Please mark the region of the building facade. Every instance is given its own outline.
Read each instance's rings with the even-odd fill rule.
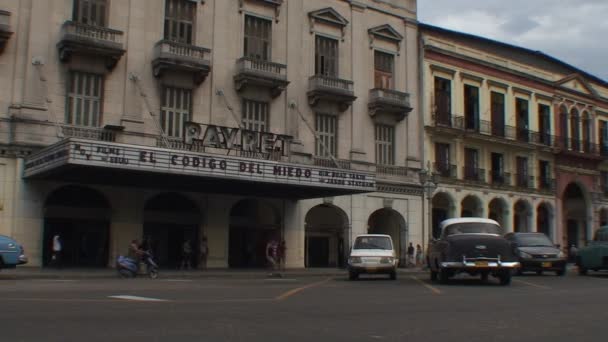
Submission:
[[[286,241],[286,267],[335,267],[344,265],[353,236],[366,232],[391,234],[403,260],[406,243],[423,243],[422,192],[418,175],[422,165],[422,117],[419,113],[419,61],[416,0],[0,0],[0,76],[3,86],[0,93],[0,234],[11,235],[23,243],[34,267],[48,264],[52,237],[57,234],[63,238],[65,266],[111,266],[117,255],[125,253],[131,239],[145,239],[164,267],[178,267],[186,243],[196,252],[203,237],[209,239],[208,267],[265,267],[265,244],[272,239]]]
[[[421,66],[425,133],[425,157],[432,162],[438,186],[432,198],[432,215],[433,233],[438,235],[437,226],[441,220],[449,217],[478,216],[493,218],[501,223],[507,231],[541,231],[563,246],[581,246],[591,239],[593,231],[607,222],[605,189],[608,152],[608,83],[545,54],[479,37],[421,24],[420,29],[423,62]]]

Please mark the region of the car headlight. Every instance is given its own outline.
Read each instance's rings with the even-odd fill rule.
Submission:
[[[383,257],[382,259],[381,257],[380,263],[385,264],[392,264],[394,262],[394,258],[392,257]]]
[[[566,254],[562,251],[561,250],[558,254],[558,258],[566,258]]]
[[[519,251],[519,256],[526,259],[531,259],[532,257],[532,255],[528,253],[521,251]]]
[[[361,258],[359,257],[351,257],[350,259],[350,263],[352,264],[361,263]]]

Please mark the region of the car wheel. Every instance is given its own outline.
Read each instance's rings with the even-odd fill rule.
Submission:
[[[352,280],[357,280],[358,278],[358,274],[356,272],[350,271],[349,274],[349,280],[354,281]]]
[[[499,276],[500,285],[507,286],[505,285],[510,285],[511,281],[511,274],[509,270],[505,271],[503,271]]]
[[[482,272],[481,274],[481,278],[482,282],[487,282],[489,277],[489,273],[487,272]]]
[[[437,281],[438,277],[438,273],[436,271],[430,270],[430,280],[433,281]]]
[[[150,271],[149,269],[149,274],[150,278],[154,279],[158,278],[158,270],[156,269],[151,269]]]
[[[440,269],[439,272],[439,280],[441,284],[447,284],[449,281],[449,271],[445,269]]]
[[[564,276],[566,273],[566,268],[564,267],[563,269],[556,271],[556,275],[559,276]]]
[[[397,276],[396,271],[394,271],[390,273],[390,279],[392,280],[396,280],[397,278]]]

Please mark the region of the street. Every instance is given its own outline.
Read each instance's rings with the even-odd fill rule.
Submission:
[[[431,284],[426,273],[400,274],[397,282],[378,277],[351,282],[345,278],[325,277],[234,279],[179,278],[139,279],[13,279],[0,276],[0,296],[2,304],[0,323],[3,341],[315,341],[595,341],[604,338],[608,300],[608,273],[581,277],[572,272],[564,277],[551,275],[514,277],[512,286],[499,286],[493,278],[488,284],[469,277],[458,277],[447,285]]]

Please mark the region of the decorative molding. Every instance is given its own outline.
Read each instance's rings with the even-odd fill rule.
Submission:
[[[554,100],[554,97],[551,95],[538,93],[534,93],[534,97],[538,100],[545,100],[551,102],[555,101]]]
[[[416,187],[409,185],[402,185],[383,183],[377,183],[377,192],[392,193],[409,195],[418,196],[423,196],[423,191],[421,187]]]
[[[398,31],[388,24],[378,26],[368,29],[368,33],[370,42],[370,49],[374,49],[374,43],[373,45],[375,39],[380,39],[388,41],[393,43],[397,45],[397,55],[400,55],[401,47],[401,43],[404,38]]]
[[[482,77],[461,71],[460,73],[461,79],[467,79],[475,81],[481,83],[482,85],[485,79]]]
[[[316,22],[321,22],[340,28],[342,35],[341,40],[344,41],[346,32],[345,33],[345,28],[350,22],[345,18],[338,12],[330,7],[325,8],[309,12],[308,14],[310,23],[310,32],[312,35],[315,31],[314,27]]]
[[[534,93],[530,90],[526,89],[514,86],[513,85],[512,89],[515,93],[516,92],[527,95],[531,96]]]
[[[488,85],[497,87],[502,88],[506,90],[507,90],[511,87],[508,84],[493,80],[487,80]]]
[[[275,20],[278,24],[279,21],[279,17],[281,8],[282,3],[283,4],[284,0],[247,0],[248,1],[255,1],[274,7],[275,13]],[[239,13],[243,13],[244,3],[246,0],[238,0],[239,2]],[[204,0],[200,0],[203,1],[204,4]]]
[[[454,76],[456,72],[455,70],[449,68],[434,64],[431,64],[430,66],[430,70],[444,73],[449,74],[452,76]]]
[[[352,0],[350,2],[350,4],[352,9],[361,12],[365,11],[368,7],[367,4],[358,1]]]

